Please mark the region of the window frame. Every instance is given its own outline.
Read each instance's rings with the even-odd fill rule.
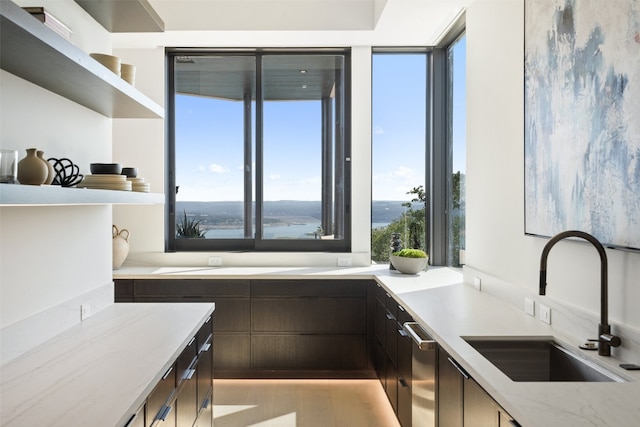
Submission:
[[[452,167],[453,155],[452,112],[450,95],[452,90],[448,54],[449,49],[466,33],[466,16],[463,11],[453,22],[449,30],[435,46],[426,48],[408,47],[381,47],[372,49],[372,55],[379,53],[396,53],[419,52],[423,49],[427,54],[426,132],[425,169],[425,190],[427,194],[425,210],[425,246],[429,255],[431,265],[446,266],[451,264],[449,247],[452,237],[449,229],[450,219],[449,209],[452,195]]]
[[[185,55],[251,56],[256,58],[256,75],[255,124],[255,169],[252,173],[255,180],[255,200],[252,201],[254,210],[255,232],[253,238],[211,239],[180,239],[176,237],[176,191],[166,191],[165,224],[165,252],[247,251],[252,252],[351,252],[352,239],[351,206],[352,179],[351,174],[351,48],[311,48],[305,49],[279,48],[220,49],[214,48],[165,48],[165,64],[167,80],[166,110],[165,175],[165,188],[170,189],[176,188],[175,166],[176,162],[176,145],[175,122],[176,118],[175,91],[175,57]],[[344,121],[340,137],[343,145],[343,159],[341,163],[344,185],[341,189],[343,193],[342,205],[343,239],[264,239],[259,236],[259,229],[262,225],[262,186],[265,179],[263,175],[263,119],[262,92],[261,88],[262,58],[275,55],[333,55],[344,56],[341,107],[341,113]],[[340,203],[333,200],[329,206],[339,209]],[[336,162],[331,162],[332,167],[336,169]],[[321,200],[321,211],[324,206]],[[246,200],[244,210],[246,214]]]

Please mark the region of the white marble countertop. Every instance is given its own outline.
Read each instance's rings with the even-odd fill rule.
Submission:
[[[0,424],[4,427],[16,426],[105,427],[123,426],[139,408],[162,376],[213,311],[213,303],[123,303],[111,305],[29,352],[0,367]]]
[[[114,273],[114,278],[248,278],[252,279],[297,278],[337,278],[344,279],[373,278],[391,293],[442,347],[463,366],[480,385],[508,412],[524,427],[589,426],[631,427],[640,425],[640,373],[619,368],[618,363],[638,361],[623,361],[613,357],[605,357],[576,348],[583,337],[563,336],[549,326],[495,297],[475,290],[472,286],[462,283],[462,274],[458,271],[446,268],[432,268],[419,275],[404,275],[390,271],[386,265],[354,268],[257,267],[253,268],[231,267],[214,268],[168,267],[126,267]],[[583,356],[609,369],[629,381],[620,383],[557,382],[552,383],[514,382],[471,347],[462,337],[523,337],[548,337],[574,348]]]

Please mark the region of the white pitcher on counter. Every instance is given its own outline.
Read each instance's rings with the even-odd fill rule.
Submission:
[[[112,229],[113,244],[112,267],[114,269],[118,269],[123,264],[127,257],[129,252],[129,231],[126,229],[119,230],[117,226],[113,224]]]

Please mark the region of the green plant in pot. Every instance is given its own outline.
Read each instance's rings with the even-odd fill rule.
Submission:
[[[205,238],[205,231],[200,229],[200,220],[196,220],[188,218],[185,210],[183,216],[176,226],[176,237],[181,238]]]
[[[391,254],[390,261],[395,269],[400,272],[406,274],[416,274],[427,269],[428,255],[423,251],[419,249],[411,249],[407,248]]]

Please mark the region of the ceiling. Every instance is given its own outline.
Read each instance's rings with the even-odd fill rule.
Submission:
[[[164,22],[166,31],[317,31],[373,31],[381,27],[394,26],[401,29],[409,30],[409,26],[416,22],[416,15],[429,25],[425,31],[435,27],[444,28],[460,10],[468,5],[472,0],[147,0]]]
[[[164,22],[165,31],[161,33],[113,33],[113,47],[118,48],[142,48],[167,46],[214,47],[332,47],[355,46],[436,46],[451,25],[474,0],[140,0],[147,1]]]

